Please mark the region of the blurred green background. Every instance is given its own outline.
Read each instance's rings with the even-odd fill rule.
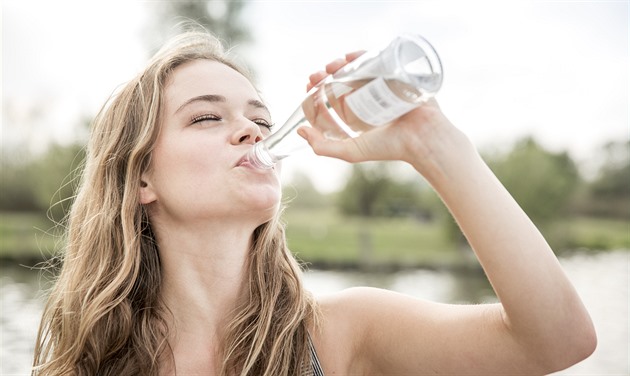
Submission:
[[[327,267],[403,267],[451,265],[460,266],[470,261],[466,243],[453,220],[437,196],[420,176],[411,177],[399,171],[407,166],[394,163],[374,163],[354,164],[342,190],[325,194],[318,191],[308,176],[296,174],[284,188],[285,218],[290,248],[305,262]],[[630,178],[629,142],[611,142],[601,148],[601,166],[593,179],[586,180],[567,153],[546,151],[533,138],[523,138],[506,153],[486,155],[485,159],[511,193],[538,226],[558,253],[580,250],[599,251],[614,249],[629,249],[630,199],[628,190]],[[3,259],[44,260],[63,247],[64,218],[71,204],[83,157],[83,147],[78,145],[53,146],[43,155],[26,161],[3,158],[0,203],[0,255]]]

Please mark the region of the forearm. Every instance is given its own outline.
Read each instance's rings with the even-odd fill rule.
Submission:
[[[456,130],[448,127],[438,132],[431,145],[431,162],[416,160],[414,165],[429,181],[452,213],[478,258],[503,306],[507,327],[518,340],[542,351],[555,341],[575,340],[584,333],[576,333],[576,328],[590,328],[590,319],[573,287],[565,275],[551,249],[536,227],[494,175],[465,137]],[[522,182],[526,184],[527,179],[525,175]]]

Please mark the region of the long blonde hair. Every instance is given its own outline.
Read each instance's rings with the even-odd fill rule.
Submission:
[[[165,358],[172,362],[172,353],[168,344],[168,311],[160,300],[161,273],[158,249],[147,212],[139,202],[140,176],[150,165],[151,153],[159,133],[160,113],[166,81],[173,70],[185,62],[198,59],[209,59],[226,64],[249,78],[247,71],[234,62],[217,39],[206,31],[187,31],[172,39],[153,57],[144,71],[112,97],[95,118],[80,185],[68,218],[65,251],[62,256],[62,267],[45,307],[36,343],[33,375],[157,375]],[[300,267],[286,246],[284,229],[279,212],[274,219],[258,227],[253,234],[253,245],[247,263],[245,299],[234,315],[222,344],[222,375],[296,375],[309,365],[308,334],[307,327],[316,317],[316,303],[302,286]]]

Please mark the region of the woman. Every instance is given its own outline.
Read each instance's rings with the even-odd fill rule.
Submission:
[[[448,374],[543,374],[563,369],[587,357],[594,349],[596,339],[590,318],[545,240],[489,170],[466,137],[447,120],[433,100],[387,126],[374,129],[355,139],[329,140],[320,132],[325,117],[317,117],[312,127],[299,129],[316,153],[353,162],[373,160],[406,160],[431,183],[461,226],[502,303],[471,306],[438,304],[373,288],[354,288],[316,299],[304,290],[298,265],[286,245],[281,221],[279,170],[256,170],[244,160],[249,148],[270,134],[271,116],[248,76],[223,50],[219,42],[207,33],[183,33],[157,53],[143,73],[120,90],[95,118],[82,181],[69,217],[67,241],[62,270],[45,308],[35,353],[34,374],[121,375],[328,375],[389,374],[393,375]],[[351,54],[310,77],[310,87],[358,55]]]

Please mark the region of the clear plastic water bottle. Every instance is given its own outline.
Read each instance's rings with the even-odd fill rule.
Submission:
[[[325,116],[330,118],[322,124],[329,124],[326,129],[322,129],[326,137],[335,138],[354,137],[375,127],[386,125],[425,102],[437,93],[441,86],[443,78],[442,66],[438,55],[432,46],[422,37],[415,35],[402,35],[395,38],[384,50],[365,53],[319,83],[309,91],[302,103],[284,124],[274,133],[262,141],[255,144],[248,156],[248,161],[257,168],[266,169],[272,168],[277,162],[308,145],[295,131],[302,125],[308,125],[307,117],[312,119],[316,116]]]

